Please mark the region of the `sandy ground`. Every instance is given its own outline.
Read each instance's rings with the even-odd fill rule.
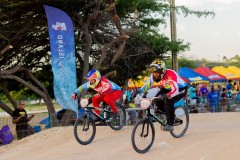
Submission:
[[[176,139],[171,136],[170,133],[161,131],[159,124],[155,124],[156,132],[155,142],[149,152],[142,154],[136,153],[131,144],[131,134],[133,127],[128,125],[119,131],[114,131],[109,127],[97,126],[97,132],[95,138],[91,144],[87,145],[80,145],[75,139],[73,133],[73,127],[61,127],[45,130],[36,134],[18,141],[14,140],[11,144],[0,147],[0,160],[18,160],[16,159],[26,160],[104,160],[153,160],[157,159],[164,160],[225,160],[229,159],[234,160],[240,160],[240,112],[233,112],[231,113],[206,113],[190,114],[190,123],[189,128],[184,137]]]

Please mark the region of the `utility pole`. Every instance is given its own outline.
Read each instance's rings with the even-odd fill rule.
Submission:
[[[170,4],[170,18],[171,34],[171,40],[172,42],[176,42],[177,40],[176,25],[176,15],[175,4],[175,0],[169,0]],[[172,54],[172,69],[176,71],[177,73],[178,71],[178,65],[177,52],[173,51]]]

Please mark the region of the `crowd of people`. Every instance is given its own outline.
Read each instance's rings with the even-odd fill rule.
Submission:
[[[206,107],[211,112],[223,112],[230,111],[231,105],[234,104],[240,104],[240,82],[239,82],[228,80],[226,84],[223,83],[219,84],[209,84],[205,83],[197,84],[193,84],[189,87],[186,101],[188,105],[189,106],[193,106],[196,108],[202,108]],[[136,96],[137,90],[135,90],[129,91],[129,90],[125,92],[126,97],[124,102],[123,105],[129,108],[133,108],[140,107],[137,102],[133,100]],[[132,124],[136,123],[136,120],[139,119],[139,115],[140,111],[135,110],[131,110],[129,113],[129,118],[130,124]]]
[[[219,112],[228,111],[230,108],[230,104],[236,103],[240,103],[240,93],[239,95],[240,86],[239,82],[228,80],[226,84],[218,85],[207,85],[207,83],[197,84],[192,84],[190,88],[189,87],[188,100],[188,104],[193,105],[199,105],[199,107],[209,106],[210,110],[210,112]]]

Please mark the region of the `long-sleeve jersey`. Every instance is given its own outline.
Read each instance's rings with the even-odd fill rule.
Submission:
[[[99,83],[94,89],[94,90],[103,95],[107,94],[115,90],[121,90],[121,89],[118,85],[111,81],[103,77],[102,77]],[[80,86],[80,87],[74,92],[78,94],[79,93],[90,88],[90,81],[89,81],[85,83]]]
[[[164,73],[164,77],[160,80],[159,85],[160,83],[160,88],[164,88],[170,91],[168,93],[170,97],[173,97],[179,94],[179,88],[182,88],[187,86],[187,84],[174,70],[168,69],[167,68],[165,75]],[[140,89],[140,93],[146,92],[147,90],[151,88],[154,82],[153,78],[153,74],[151,74],[149,79],[148,80]]]

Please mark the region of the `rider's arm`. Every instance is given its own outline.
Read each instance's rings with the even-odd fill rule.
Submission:
[[[168,82],[168,84],[166,84],[160,88],[160,90],[156,95],[155,97],[159,97],[158,96],[163,94],[167,94],[171,92],[171,86]]]
[[[151,74],[149,79],[148,80],[139,90],[140,93],[148,92],[146,91],[151,88],[153,83],[153,75]]]
[[[90,89],[89,88],[89,83],[91,82],[87,82],[83,84],[79,87],[79,88],[75,90],[75,94],[79,94],[80,93],[84,90]]]
[[[176,72],[172,70],[167,70],[165,74],[166,78],[166,83],[164,83],[165,85],[170,84],[171,91],[168,93],[167,94],[168,97],[171,98],[179,94],[179,85],[185,85],[185,83],[184,82]],[[164,87],[167,88],[169,88],[169,86]]]

